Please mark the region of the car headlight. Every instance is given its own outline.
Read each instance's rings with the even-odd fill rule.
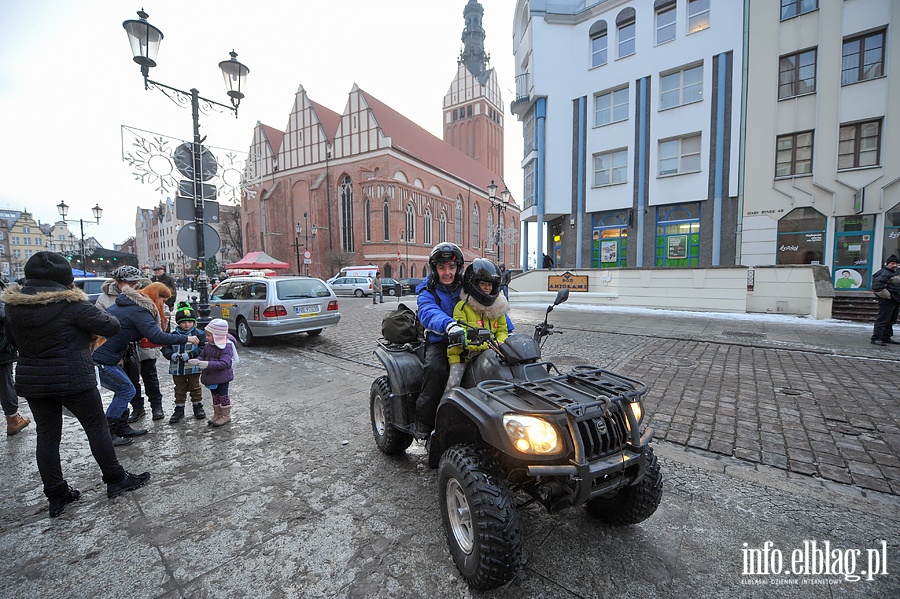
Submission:
[[[541,418],[531,416],[508,414],[503,417],[504,427],[514,446],[520,452],[530,454],[550,454],[558,452],[561,448],[559,436],[554,426],[547,421]]]

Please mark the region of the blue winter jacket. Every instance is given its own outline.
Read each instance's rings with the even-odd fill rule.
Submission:
[[[450,293],[436,286],[433,291],[428,288],[431,274],[416,288],[417,297],[418,317],[420,321],[427,330],[427,340],[430,344],[447,340],[446,331],[447,327],[455,321],[452,316],[455,306],[459,302],[462,289],[462,285]],[[509,334],[513,333],[514,327],[507,313],[507,325]]]
[[[163,347],[161,351],[163,355],[169,361],[169,374],[183,376],[202,372],[199,367],[187,365],[183,360],[173,362],[171,357],[175,354],[188,354],[188,359],[197,358],[199,355],[202,347],[208,342],[205,333],[194,327],[186,331],[182,330],[180,327],[175,329],[174,334],[181,336],[182,339],[180,344]],[[197,336],[200,344],[196,346],[188,342],[186,338],[190,336]]]
[[[185,339],[180,335],[163,332],[157,323],[157,308],[150,299],[131,288],[126,287],[123,292],[116,299],[115,304],[108,307],[108,312],[118,320],[121,326],[119,333],[107,339],[105,343],[93,353],[94,363],[101,365],[117,365],[125,356],[130,342],[137,341],[145,337],[152,343],[158,345],[168,345],[179,344]]]

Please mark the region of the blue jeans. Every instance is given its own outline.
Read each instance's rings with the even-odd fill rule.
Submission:
[[[383,292],[373,292],[373,304],[378,303],[377,301],[376,303],[376,296],[380,297],[380,300],[382,304],[384,300],[384,297]]]
[[[129,378],[119,366],[98,365],[101,386],[106,389],[114,392],[113,398],[109,406],[106,411],[106,416],[110,418],[118,418],[122,416],[127,408],[130,400],[135,396],[135,388]]]

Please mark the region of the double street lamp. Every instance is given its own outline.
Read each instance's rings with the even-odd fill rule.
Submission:
[[[202,329],[209,320],[208,283],[205,260],[203,185],[204,178],[208,178],[209,165],[205,165],[210,156],[208,152],[204,152],[199,130],[200,100],[204,102],[205,108],[228,109],[237,117],[239,103],[244,97],[243,89],[250,69],[236,60],[237,54],[233,51],[229,53],[231,58],[219,63],[227,87],[231,105],[222,104],[199,96],[198,90],[194,88],[187,92],[149,79],[149,69],[156,66],[156,58],[163,35],[161,31],[147,21],[149,15],[142,10],[137,12],[139,19],[122,22],[131,46],[134,62],[140,65],[146,89],[157,88],[177,104],[183,105],[181,100],[190,96],[193,124],[193,142],[191,146],[191,167],[187,170],[192,174],[194,210],[194,220],[197,239],[197,256],[199,272],[198,286],[199,296],[199,323]]]
[[[510,192],[505,188],[501,193],[501,195],[498,199],[497,194],[498,187],[492,179],[491,184],[487,186],[488,198],[492,205],[496,207],[497,211],[497,226],[495,242],[496,244],[496,257],[499,262],[500,258],[500,250],[502,230],[501,219],[501,213],[507,209],[510,201]]]
[[[301,275],[300,247],[306,248],[305,252],[309,251],[309,237],[308,212],[304,212],[303,217],[304,215],[306,229],[304,245],[300,243],[300,235],[305,226],[298,223],[295,224],[295,232],[296,234],[295,243],[290,245],[296,248],[296,254],[298,269],[297,274]],[[306,267],[305,265],[306,276],[309,276],[309,263],[305,261]]]
[[[62,201],[56,206],[63,222],[69,222],[73,223],[78,222],[80,226],[80,233],[81,241],[80,250],[81,260],[81,268],[83,276],[87,276],[85,254],[84,229],[84,221],[81,219],[74,219],[70,220],[66,219],[68,213],[69,207],[64,201]],[[99,203],[92,208],[92,213],[98,225],[102,215],[103,209],[99,207]]]
[[[400,230],[400,236],[405,240],[406,248],[406,254],[405,265],[406,277],[413,277],[409,271],[409,267],[408,260],[409,253],[408,249],[410,232],[405,230]]]

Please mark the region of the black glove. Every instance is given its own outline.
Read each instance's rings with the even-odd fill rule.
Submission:
[[[447,327],[447,335],[451,345],[464,345],[466,341],[466,335],[465,330],[462,326],[455,322]]]

